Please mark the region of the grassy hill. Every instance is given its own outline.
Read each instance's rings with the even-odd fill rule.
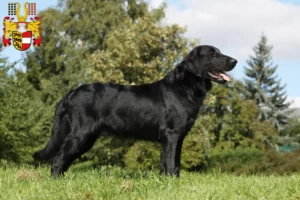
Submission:
[[[300,174],[296,174],[288,176],[270,175],[272,176],[254,175],[239,175],[220,173],[195,173],[183,172],[180,178],[161,176],[156,172],[150,171],[133,170],[114,167],[95,169],[90,168],[83,170],[77,169],[76,166],[68,172],[64,178],[54,180],[49,177],[49,167],[41,167],[36,169],[26,166],[21,167],[14,167],[0,168],[0,199],[10,200],[16,200],[21,199],[26,200],[41,199],[119,199],[169,199],[173,200],[180,199],[188,200],[199,199],[280,199],[300,199],[300,193],[299,187],[300,183]]]

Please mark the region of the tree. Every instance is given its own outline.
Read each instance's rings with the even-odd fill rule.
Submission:
[[[195,43],[183,37],[185,29],[177,25],[165,26],[159,25],[153,15],[149,14],[143,18],[140,18],[137,23],[132,21],[127,18],[124,23],[120,28],[113,31],[108,35],[105,43],[108,49],[96,52],[89,58],[90,62],[88,66],[88,73],[94,81],[107,82],[112,82],[122,84],[140,84],[147,83],[159,80],[169,72],[178,62],[181,58],[185,56],[192,47],[195,46]]]
[[[7,58],[3,57],[2,57],[1,53],[3,50],[3,46],[1,42],[0,44],[0,122],[4,119],[5,115],[1,108],[2,108],[3,100],[5,93],[5,88],[7,80],[7,70],[8,72],[7,63]],[[9,150],[9,148],[10,150],[12,145],[7,134],[6,135],[4,131],[2,131],[1,124],[0,127],[0,165],[2,160],[2,163],[4,159],[10,154],[13,156],[14,156]]]
[[[272,46],[267,45],[267,37],[264,35],[262,35],[259,42],[253,49],[255,55],[249,57],[251,58],[247,61],[248,67],[244,67],[247,78],[245,82],[247,92],[246,95],[247,99],[253,99],[260,108],[259,119],[263,121],[269,120],[277,130],[283,130],[284,126],[287,122],[288,117],[284,111],[289,107],[290,103],[286,102],[287,98],[285,90],[286,85],[281,86],[281,80],[278,80],[276,73],[277,67],[272,64],[272,58],[271,54]]]
[[[31,156],[33,152],[33,146],[40,146],[39,140],[39,135],[43,135],[40,133],[44,131],[44,123],[48,123],[42,120],[47,114],[45,107],[43,107],[40,101],[36,98],[39,94],[32,87],[27,81],[24,73],[19,71],[14,71],[5,77],[3,91],[3,95],[0,100],[0,159],[4,159],[8,161],[21,162],[28,162],[32,160]]]
[[[44,120],[49,114],[47,107],[43,106],[41,101],[39,99],[39,92],[35,90],[27,80],[24,72],[14,69],[14,64],[8,63],[7,59],[0,56],[0,163],[13,161],[14,162],[30,162],[33,151],[32,145],[38,147],[41,145],[40,141],[41,141],[40,137],[41,133],[49,131],[46,127],[48,127],[49,120]]]
[[[288,122],[289,126],[283,131],[282,132],[282,136],[289,136],[293,137],[296,136],[300,136],[300,118],[296,116],[289,118],[289,124]]]
[[[222,149],[242,147],[243,148],[247,147],[263,149],[274,144],[274,139],[279,133],[272,127],[270,123],[262,122],[256,118],[260,109],[253,100],[245,99],[245,87],[241,81],[233,81],[232,83],[224,85],[215,84],[207,99],[211,99],[210,103],[206,103],[202,108],[202,111],[214,119],[210,122],[215,125],[211,128],[211,132],[215,137],[212,141],[212,145],[216,149]]]
[[[134,21],[148,12],[147,3],[137,0],[114,0],[110,1],[100,0],[85,0],[81,1],[65,0],[59,0],[59,4],[57,8],[50,8],[39,13],[42,23],[42,29],[43,43],[41,48],[26,52],[25,64],[27,69],[27,77],[30,83],[38,90],[42,91],[42,101],[48,104],[53,104],[66,93],[70,89],[78,86],[80,83],[85,82],[90,78],[86,76],[85,67],[89,62],[88,56],[97,50],[104,50],[107,45],[103,44],[108,33],[123,23],[125,18],[127,17]],[[163,16],[157,14],[157,19]]]

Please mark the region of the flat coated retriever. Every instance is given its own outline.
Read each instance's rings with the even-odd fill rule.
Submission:
[[[43,150],[37,152],[32,156],[37,160],[52,161],[51,174],[54,177],[61,175],[65,172],[75,159],[79,158],[84,153],[91,149],[97,138],[104,135],[113,134],[119,136],[133,137],[140,139],[160,142],[162,144],[161,161],[161,173],[179,176],[181,151],[183,140],[193,125],[205,96],[212,86],[211,80],[221,84],[231,80],[224,72],[229,71],[235,67],[237,60],[222,54],[219,49],[211,46],[196,46],[174,70],[169,72],[163,79],[153,83],[135,86],[131,85],[106,84],[98,83],[80,86],[76,89],[71,91],[61,99],[56,108],[54,123],[52,131],[52,135],[48,144]]]

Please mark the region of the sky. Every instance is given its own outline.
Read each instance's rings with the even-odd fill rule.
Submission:
[[[238,59],[238,64],[231,73],[234,78],[242,80],[245,77],[243,71],[246,61],[253,52],[252,48],[257,44],[262,33],[268,37],[268,44],[273,46],[272,53],[274,65],[278,65],[277,74],[281,80],[282,84],[286,84],[286,90],[290,101],[294,101],[291,107],[300,107],[300,43],[300,0],[147,0],[152,8],[156,8],[164,2],[168,5],[165,11],[166,16],[162,23],[165,24],[178,24],[187,28],[186,37],[200,39],[200,44],[212,45],[220,49],[225,54]],[[4,50],[3,54],[9,58],[9,61],[14,61],[22,58],[22,54],[13,47],[9,47]],[[43,10],[49,7],[56,7],[57,0],[37,0],[28,2],[36,2],[37,6],[37,11]],[[13,1],[1,0],[0,5],[0,16],[2,20],[7,14],[7,3]],[[18,1],[23,5],[24,1]]]

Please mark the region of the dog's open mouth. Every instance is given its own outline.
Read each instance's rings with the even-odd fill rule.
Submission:
[[[209,78],[210,78],[214,81],[221,82],[227,82],[231,81],[230,77],[224,72],[220,72],[210,71],[208,72]]]

